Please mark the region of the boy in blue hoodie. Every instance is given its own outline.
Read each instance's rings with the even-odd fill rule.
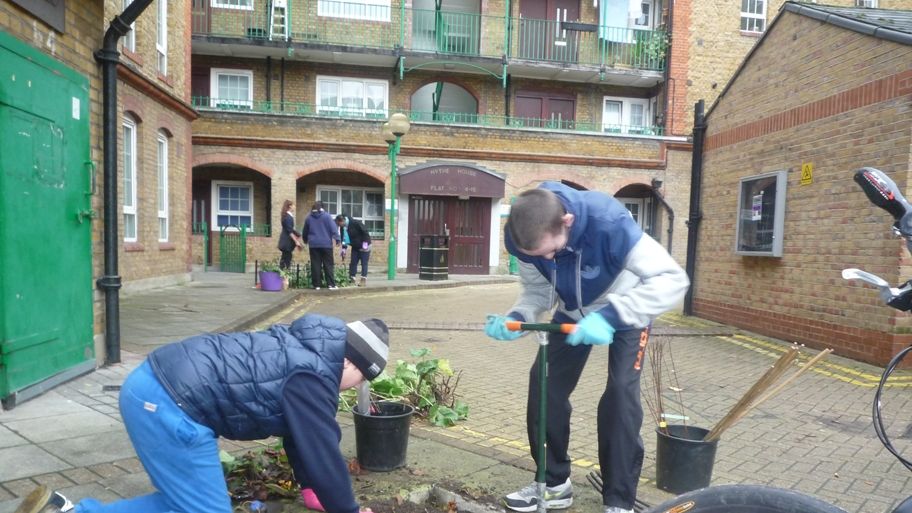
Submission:
[[[60,494],[42,485],[24,499],[14,513],[165,513],[231,513],[231,504],[219,458],[218,437],[235,440],[256,440],[274,436],[283,437],[285,451],[297,481],[305,489],[313,490],[327,513],[363,513],[353,495],[347,464],[339,448],[341,432],[335,418],[340,392],[380,375],[388,359],[388,327],[377,318],[347,323],[339,319],[309,313],[288,325],[275,325],[265,331],[249,333],[205,334],[157,348],[124,382],[119,397],[120,413],[134,448],[156,491],[147,495],[104,504],[88,497],[74,505]]]
[[[561,509],[572,505],[569,447],[571,405],[568,399],[578,381],[593,345],[611,345],[607,385],[599,403],[597,417],[600,467],[602,472],[604,513],[632,513],[644,452],[639,432],[644,417],[640,400],[640,374],[651,321],[680,302],[689,284],[686,274],[661,245],[643,233],[623,204],[605,194],[592,191],[578,191],[557,182],[544,182],[539,188],[523,192],[513,204],[505,229],[505,247],[520,261],[521,295],[506,315],[489,315],[485,328],[486,335],[499,340],[514,340],[524,333],[507,331],[505,321],[537,322],[539,316],[556,308],[551,323],[577,323],[572,334],[549,333],[546,437],[547,441],[546,508]],[[538,445],[538,360],[531,367],[527,408],[527,431],[530,448]],[[529,512],[537,510],[537,491],[535,483],[503,498],[506,506],[514,511]]]
[[[322,285],[322,277],[325,273],[327,287],[332,290],[337,289],[334,277],[333,247],[341,242],[336,224],[332,216],[324,210],[322,202],[317,200],[312,207],[311,213],[306,219],[301,232],[305,242],[309,248],[312,284],[315,290],[319,290]]]

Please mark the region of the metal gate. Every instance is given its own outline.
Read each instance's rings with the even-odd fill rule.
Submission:
[[[246,234],[247,228],[245,224],[239,227],[235,225],[220,226],[219,251],[219,258],[220,270],[224,272],[235,272],[244,273],[246,269]]]
[[[0,31],[0,198],[0,260],[3,266],[0,282],[0,398],[6,408],[43,392],[52,386],[94,369],[95,363],[93,332],[91,228],[92,222],[91,197],[94,192],[94,166],[90,160],[89,129],[89,84],[85,77],[43,53]]]

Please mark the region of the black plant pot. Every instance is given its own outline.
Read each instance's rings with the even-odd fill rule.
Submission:
[[[370,415],[365,415],[357,411],[357,407],[353,410],[356,440],[356,448],[357,458],[361,467],[368,470],[377,471],[390,471],[405,465],[406,460],[410,421],[415,408],[407,404],[386,401],[374,403],[378,411]]]

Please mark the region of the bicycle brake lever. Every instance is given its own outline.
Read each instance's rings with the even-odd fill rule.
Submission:
[[[900,289],[890,287],[889,283],[880,277],[862,270],[854,268],[849,268],[842,271],[842,278],[848,280],[860,280],[875,286],[879,291],[882,300],[888,304],[901,294]]]

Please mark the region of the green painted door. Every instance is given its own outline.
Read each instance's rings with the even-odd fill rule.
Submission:
[[[94,368],[90,202],[93,168],[89,158],[89,86],[86,78],[41,52],[0,31],[0,204],[0,398],[6,408],[39,393],[54,384]]]

